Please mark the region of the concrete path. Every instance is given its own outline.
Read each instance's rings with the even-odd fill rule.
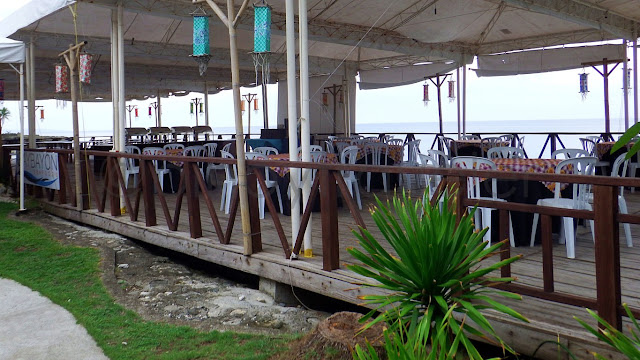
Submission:
[[[69,312],[38,293],[12,280],[0,278],[0,360],[31,360],[42,359],[53,360],[62,359],[69,360],[76,359],[81,360],[94,359],[98,360],[108,359],[83,327],[77,324],[75,319]]]

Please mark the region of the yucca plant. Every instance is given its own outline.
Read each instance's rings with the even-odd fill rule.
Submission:
[[[581,319],[574,317],[582,326],[602,341],[608,344],[630,359],[635,360],[640,359],[640,325],[637,320],[633,315],[627,304],[622,304],[633,325],[629,327],[631,336],[628,336],[610,325],[607,321],[603,319],[595,312],[589,309],[586,311],[604,328],[600,329],[596,329],[589,325]],[[607,359],[595,352],[594,357],[597,359]]]
[[[430,355],[416,359],[450,359],[456,357],[457,350],[461,345],[471,359],[483,359],[469,338],[470,334],[502,346],[505,351],[514,352],[499,337],[480,310],[492,309],[523,321],[527,321],[522,315],[495,300],[489,295],[499,295],[513,299],[521,299],[519,295],[492,289],[494,285],[515,280],[513,278],[491,277],[491,273],[517,260],[519,256],[488,264],[484,260],[499,253],[502,242],[489,246],[483,240],[486,229],[476,232],[473,223],[473,211],[463,214],[458,223],[455,212],[448,205],[453,202],[455,193],[446,190],[443,201],[436,201],[433,206],[426,197],[413,201],[404,191],[401,196],[396,195],[385,204],[376,196],[376,206],[371,209],[371,215],[386,242],[393,248],[394,254],[388,252],[368,230],[361,228],[353,232],[363,250],[351,248],[347,251],[362,264],[347,266],[353,271],[376,281],[362,286],[382,288],[389,291],[390,295],[366,295],[361,297],[372,309],[361,321],[370,320],[379,310],[380,314],[368,323],[367,327],[384,320],[395,335],[387,337],[388,341],[418,341],[430,346]]]

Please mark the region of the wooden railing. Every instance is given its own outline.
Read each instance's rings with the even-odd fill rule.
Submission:
[[[509,238],[508,211],[540,214],[542,230],[542,287],[511,283],[502,285],[502,289],[555,302],[596,309],[601,316],[617,328],[621,327],[624,311],[621,301],[619,222],[640,224],[640,215],[618,214],[618,190],[620,186],[640,187],[640,179],[592,176],[542,174],[493,171],[482,171],[482,177],[503,180],[526,180],[531,181],[592,184],[594,211],[563,209],[518,203],[472,199],[467,198],[467,177],[478,176],[475,170],[414,167],[327,164],[266,160],[251,160],[246,162],[250,170],[248,174],[252,243],[254,252],[263,251],[257,201],[257,185],[265,194],[269,193],[263,174],[264,166],[279,167],[285,166],[318,169],[312,188],[310,200],[304,210],[297,238],[289,241],[270,196],[264,196],[286,259],[299,252],[312,209],[318,199],[321,203],[322,243],[323,270],[332,271],[340,267],[340,245],[338,225],[337,197],[340,192],[357,226],[366,227],[361,214],[349,193],[340,171],[351,170],[362,172],[383,172],[389,174],[418,174],[441,175],[443,179],[439,189],[456,189],[457,214],[462,214],[470,205],[498,209],[500,217],[498,231],[501,239]],[[70,173],[66,166],[60,166],[61,187],[56,196],[60,204],[71,204],[85,210],[94,209],[104,213],[108,200],[111,216],[122,216],[120,198],[123,192],[124,206],[131,221],[138,221],[140,201],[144,201],[145,226],[157,226],[155,202],[159,200],[169,231],[178,231],[183,201],[186,197],[189,233],[192,238],[202,237],[200,201],[205,203],[220,244],[229,244],[238,207],[237,189],[233,193],[230,214],[226,225],[222,223],[209,196],[204,182],[197,166],[197,162],[235,163],[235,159],[164,156],[158,157],[107,152],[85,151],[83,158],[93,155],[107,157],[103,188],[98,190],[93,173],[83,159],[83,194],[74,194]],[[595,266],[596,298],[555,291],[551,216],[562,216],[595,221]],[[161,191],[153,192],[160,184],[152,164],[152,159],[184,162],[172,217],[165,195]],[[141,180],[131,196],[127,193],[119,164],[120,158],[134,158],[139,161]],[[68,150],[54,150],[60,155],[60,164],[65,164],[72,152]],[[506,242],[501,251],[501,258],[510,258],[511,248]],[[54,191],[46,190],[44,194],[32,193],[37,196],[45,196],[49,202],[55,199]],[[501,269],[503,276],[511,276],[511,267],[507,266]],[[631,309],[635,316],[640,316],[640,307]]]

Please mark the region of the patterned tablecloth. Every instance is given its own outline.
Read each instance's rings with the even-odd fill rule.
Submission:
[[[283,177],[290,172],[290,167],[270,167],[278,176]],[[270,155],[267,157],[271,160],[276,160],[289,161],[290,157],[289,153],[283,153],[285,154]],[[327,156],[325,159],[325,163],[335,164],[340,163],[338,159],[337,154],[327,154]]]
[[[466,147],[474,147],[478,148],[483,147],[483,152],[485,152],[489,149],[489,145],[490,144],[486,143],[482,146],[482,140],[474,139],[472,140],[455,140],[452,142],[452,146],[455,146],[455,149],[460,149]],[[509,146],[511,145],[509,141],[502,141],[499,146]]]
[[[492,159],[496,165],[498,170],[502,171],[521,172],[554,174],[556,166],[563,160],[560,159]],[[542,182],[549,190],[554,191],[556,182]],[[562,170],[562,174],[572,174],[572,167],[568,166]],[[561,183],[561,189],[567,188],[568,184],[566,183]]]
[[[609,141],[605,142],[601,142],[596,144],[596,156],[597,156],[599,160],[601,160],[609,153],[616,142],[614,141]],[[626,145],[626,151],[632,147],[635,143],[636,142],[630,142],[630,143]]]
[[[165,154],[168,156],[183,156],[184,154],[184,149],[165,149]],[[179,167],[181,167],[183,166],[183,162],[181,161],[171,161],[171,163]]]
[[[393,160],[394,164],[399,164],[403,159],[403,145],[388,145],[388,155],[389,159]],[[371,150],[365,150],[365,145],[358,145],[358,151],[357,160],[361,160],[371,153]]]

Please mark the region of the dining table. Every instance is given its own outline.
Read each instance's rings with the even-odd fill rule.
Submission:
[[[490,146],[487,142],[483,144],[481,139],[470,139],[466,140],[453,140],[451,143],[450,154],[457,154],[454,156],[474,156],[483,157],[485,153],[489,150]],[[504,140],[497,145],[502,146],[509,146],[512,144],[508,141]]]
[[[497,196],[509,202],[535,205],[541,199],[554,197],[556,182],[542,182],[535,180],[515,180],[497,179]],[[497,170],[502,171],[528,173],[554,174],[556,166],[563,160],[559,159],[533,159],[507,158],[505,159],[491,159],[496,165]],[[520,246],[529,245],[533,219],[533,213],[510,211],[515,245]],[[572,197],[572,189],[568,183],[560,183],[561,197]],[[491,181],[483,181],[481,192],[482,196],[491,196]],[[496,213],[492,218],[492,228],[498,229],[499,224],[499,217]],[[554,232],[558,230],[560,225],[559,219],[553,219]],[[565,174],[573,174],[572,167],[566,167],[560,173]],[[492,241],[498,241],[498,231],[492,231]],[[539,243],[541,232],[539,228],[535,236]]]

